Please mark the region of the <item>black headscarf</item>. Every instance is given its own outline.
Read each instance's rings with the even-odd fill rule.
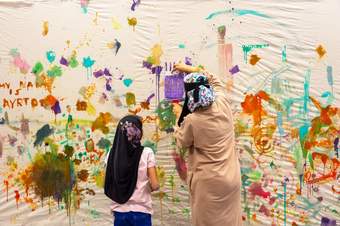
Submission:
[[[106,195],[116,203],[123,204],[129,200],[135,189],[137,183],[139,162],[144,148],[140,142],[142,135],[142,120],[137,116],[126,116],[121,119],[117,127],[113,144],[108,158],[105,179],[104,191]]]
[[[188,102],[189,100],[188,95],[187,93],[192,90],[194,90],[194,101],[195,103],[199,101],[199,88],[202,84],[203,85],[209,88],[210,86],[207,80],[204,80],[200,81],[192,83],[184,83],[185,93],[185,98],[181,114],[178,121],[178,126],[180,126],[184,119],[184,117],[191,113],[191,112],[188,107]]]

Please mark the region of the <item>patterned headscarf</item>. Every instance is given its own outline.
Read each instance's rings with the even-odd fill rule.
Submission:
[[[188,102],[187,104],[190,111],[193,112],[197,109],[202,108],[208,107],[209,106],[214,102],[215,98],[215,96],[213,90],[210,86],[208,82],[207,77],[200,73],[192,73],[185,76],[184,79],[186,94],[188,98]]]
[[[186,94],[185,100],[182,111],[181,115],[178,121],[178,126],[180,126],[185,116],[199,109],[205,108],[210,106],[214,102],[215,98],[214,92],[211,86],[209,85],[207,77],[203,74],[199,73],[190,73],[184,77],[184,83]]]

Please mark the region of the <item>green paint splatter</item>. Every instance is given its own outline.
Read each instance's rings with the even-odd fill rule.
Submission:
[[[72,68],[76,68],[79,64],[79,63],[76,58],[77,57],[71,57],[69,63],[70,67]]]
[[[287,56],[286,49],[286,45],[285,45],[282,51],[282,62],[287,62]]]
[[[146,140],[143,145],[144,147],[148,147],[152,149],[155,155],[157,152],[157,144],[149,140]]]
[[[32,69],[32,73],[36,75],[39,75],[42,71],[43,73],[44,68],[42,63],[41,62],[37,62],[33,68]]]
[[[162,131],[167,131],[171,130],[176,123],[176,116],[174,112],[173,111],[173,106],[171,102],[165,99],[160,102],[156,111],[157,115],[158,113],[159,121],[159,129]]]
[[[252,172],[248,174],[249,179],[253,181],[254,182],[261,180],[262,174],[260,171],[252,171]]]
[[[55,66],[57,65],[53,66],[50,70],[47,71],[47,75],[50,77],[60,77],[62,74],[62,70],[60,66]]]
[[[125,96],[126,100],[126,104],[129,106],[136,105],[136,98],[134,93],[128,92],[127,92]]]
[[[181,43],[177,46],[181,49],[185,49],[186,48],[185,44]]]
[[[262,48],[269,47],[269,44],[258,44],[254,45],[242,45],[242,47],[244,55],[244,59],[245,63],[248,63],[247,57],[250,52],[254,49],[258,49]]]

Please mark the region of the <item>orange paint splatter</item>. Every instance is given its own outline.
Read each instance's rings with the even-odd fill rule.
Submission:
[[[92,131],[97,130],[97,129],[102,131],[105,134],[109,133],[109,127],[106,125],[113,121],[113,117],[112,116],[109,112],[103,113],[101,112],[100,114],[92,124],[92,128],[91,126]]]
[[[44,21],[43,24],[43,30],[42,35],[45,36],[48,34],[49,30],[49,25],[48,21]]]
[[[141,107],[137,107],[135,110],[131,110],[130,108],[129,111],[128,109],[129,113],[136,115],[141,111]]]
[[[318,54],[321,59],[326,53],[326,52],[325,48],[321,45],[319,45],[315,50]]]
[[[261,58],[255,54],[252,54],[250,57],[249,63],[254,66],[255,64],[256,66],[256,64]]]

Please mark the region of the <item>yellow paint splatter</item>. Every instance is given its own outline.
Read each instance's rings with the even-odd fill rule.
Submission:
[[[49,25],[48,21],[44,21],[43,24],[43,30],[42,35],[45,36],[48,34],[49,30]]]
[[[137,20],[134,16],[133,18],[128,18],[128,24],[133,27],[134,32],[135,31],[135,27],[137,24]]]
[[[96,110],[94,106],[93,107],[93,103],[92,105],[88,100],[87,105],[86,112],[90,115],[94,115],[92,116],[96,115]]]
[[[151,55],[148,60],[149,62],[150,63],[154,65],[160,65],[161,63],[160,58],[163,54],[163,52],[162,48],[160,44],[155,44],[151,50]]]
[[[109,42],[111,43],[107,43],[107,47],[110,49],[113,49],[115,47],[115,43],[113,42]]]
[[[114,18],[112,18],[112,25],[113,29],[117,30],[121,29],[122,26],[121,25],[118,20],[117,20]]]
[[[325,48],[321,45],[320,45],[315,49],[321,59],[326,53],[326,52]]]
[[[98,25],[98,12],[96,12],[95,18],[93,20],[94,24],[97,25]]]

